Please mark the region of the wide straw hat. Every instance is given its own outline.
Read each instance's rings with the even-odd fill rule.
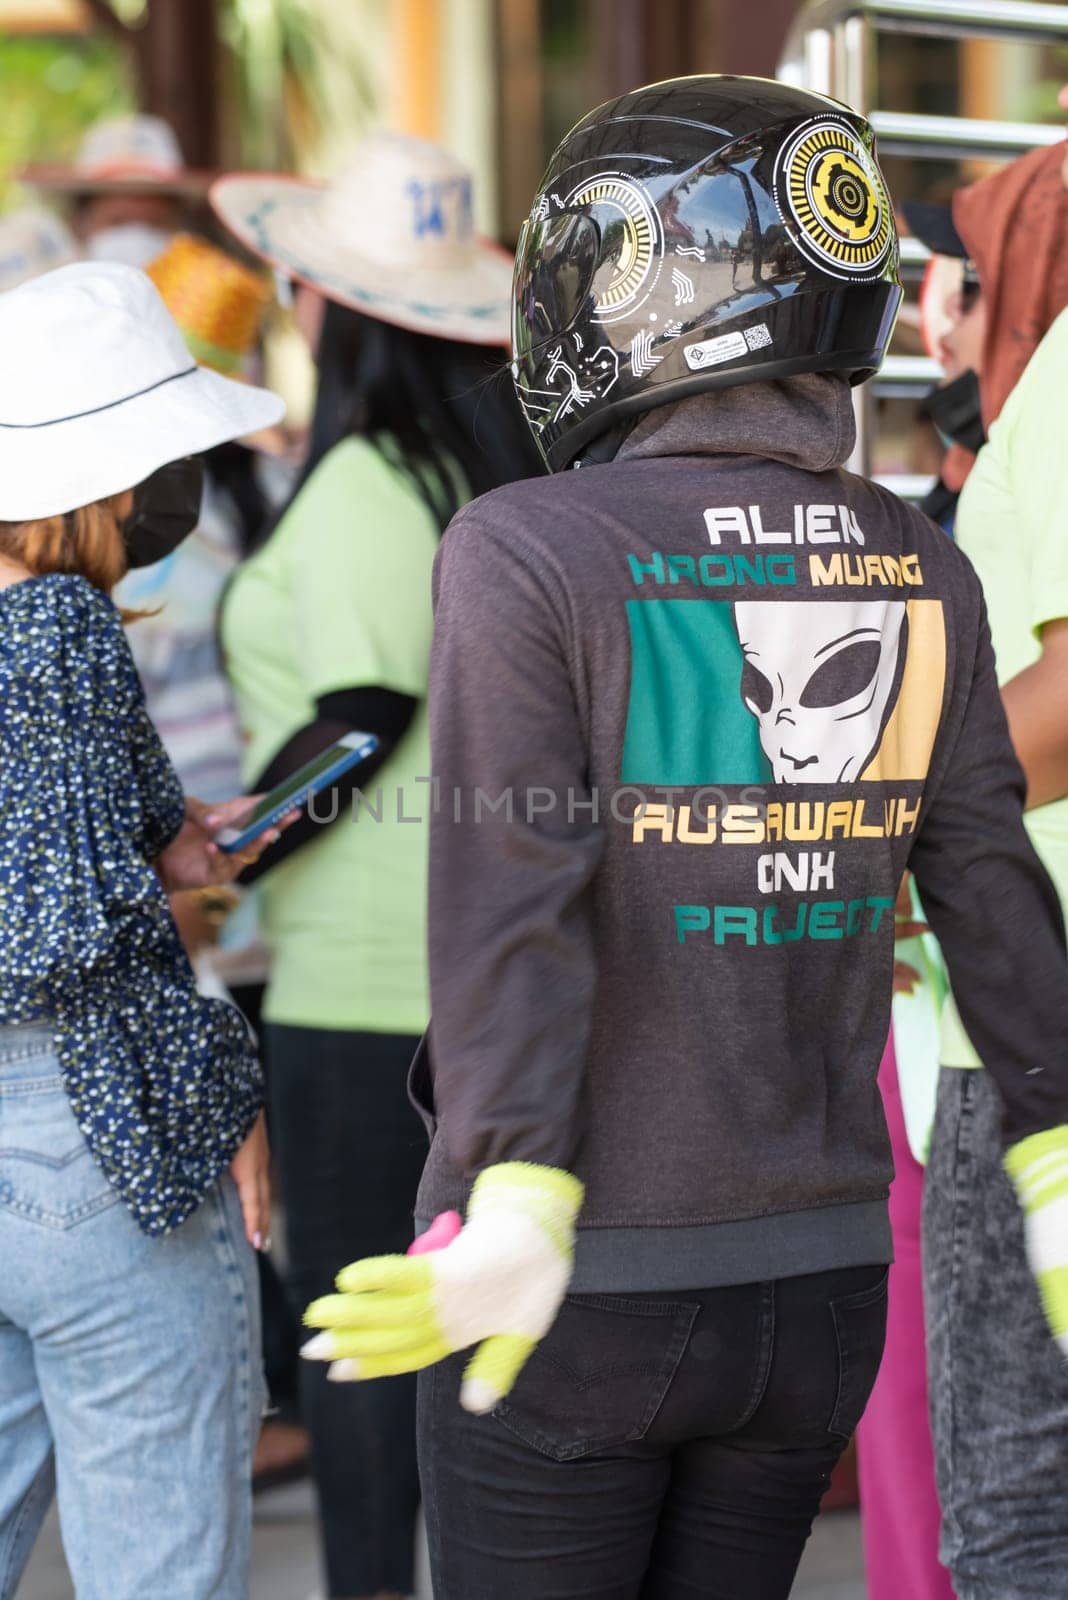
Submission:
[[[72,198],[96,195],[155,193],[176,198],[203,199],[215,174],[186,167],[178,138],[168,123],[156,115],[138,114],[101,120],[87,131],[73,163],[33,163],[20,174],[24,183],[45,190],[64,193]]]
[[[511,255],[474,235],[471,174],[451,154],[435,144],[400,135],[378,134],[361,141],[342,175],[328,186],[284,175],[241,173],[220,178],[209,195],[217,215],[242,243],[286,275],[310,285],[329,298],[384,321],[427,334],[485,345],[506,345],[509,337],[512,265]]]
[[[200,237],[186,233],[175,234],[166,250],[144,269],[156,286],[197,361],[227,375],[238,376],[257,343],[264,312],[273,298],[274,287],[269,274],[254,271]]]
[[[76,260],[79,254],[77,242],[65,224],[55,214],[38,207],[26,206],[0,218],[0,293],[4,293],[40,275]]]
[[[271,392],[229,379],[196,364],[152,282],[138,269],[115,263],[93,262],[68,265],[0,296],[0,521],[22,521],[60,514],[134,486],[169,461],[200,453],[279,422],[285,404]]]

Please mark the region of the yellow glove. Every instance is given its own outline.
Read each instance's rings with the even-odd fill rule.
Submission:
[[[314,1301],[305,1314],[306,1325],[325,1330],[303,1347],[304,1357],[334,1362],[330,1376],[340,1381],[369,1379],[419,1370],[473,1344],[479,1346],[464,1374],[460,1401],[470,1412],[486,1413],[509,1393],[529,1355],[554,1322],[573,1272],[575,1223],[584,1196],[581,1181],[561,1169],[525,1163],[503,1163],[484,1171],[475,1183],[464,1227],[445,1248],[418,1255],[371,1258],[345,1268],[336,1279],[340,1293]]]
[[[1038,1286],[1049,1328],[1063,1353],[1068,1356],[1068,1126],[1062,1125],[1023,1139],[1008,1150],[1004,1164],[1015,1187],[1024,1216],[1025,1241],[1029,1263]]]

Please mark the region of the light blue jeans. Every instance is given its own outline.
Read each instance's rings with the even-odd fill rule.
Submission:
[[[78,1600],[243,1600],[247,1594],[251,1521],[250,1464],[263,1406],[258,1295],[254,1255],[245,1238],[236,1190],[228,1177],[212,1190],[194,1216],[172,1235],[154,1240],[142,1234],[92,1158],[69,1107],[47,1029],[2,1027],[0,1031],[0,1600],[13,1596],[44,1514],[57,1492],[64,1545]]]

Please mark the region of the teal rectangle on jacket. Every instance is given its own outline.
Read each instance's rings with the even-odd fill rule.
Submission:
[[[772,771],[761,749],[757,724],[740,697],[743,659],[729,601],[659,599],[627,601],[631,646],[631,680],[621,776],[622,783],[650,786],[690,786],[770,783]]]

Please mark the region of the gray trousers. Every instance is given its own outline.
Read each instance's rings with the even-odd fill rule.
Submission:
[[[942,1069],[924,1200],[924,1270],[930,1400],[938,1486],[943,1518],[940,1556],[952,1574],[958,1600],[1060,1600],[1068,1595],[1068,1367],[1049,1334],[1025,1256],[1021,1213],[1002,1165],[1001,1102],[987,1071]]]

